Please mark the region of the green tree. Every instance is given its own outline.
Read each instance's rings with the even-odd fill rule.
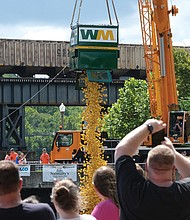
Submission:
[[[66,109],[65,115],[64,117],[65,125],[65,129],[70,130],[81,130],[82,117],[83,107],[75,106],[71,106],[67,108]]]
[[[185,111],[190,111],[190,97],[186,97],[184,98],[179,98],[179,104],[181,109]]]
[[[52,115],[56,112],[59,112],[59,107],[53,106],[36,106],[32,108],[37,109],[35,110],[39,113],[46,113]]]
[[[176,78],[178,93],[179,93],[178,96],[180,98],[190,97],[190,88],[189,90],[190,84],[190,55],[189,50],[181,48],[182,49],[176,48],[175,47],[173,51],[174,53],[174,60],[175,66]]]
[[[144,121],[150,117],[149,99],[146,81],[134,79],[135,78],[132,78],[126,81],[125,82],[124,87],[119,90],[119,98],[116,103],[115,103],[110,107],[108,109],[108,114],[105,116],[104,121],[104,128],[107,132],[109,138],[115,138],[120,139],[124,137],[125,135],[136,127],[143,123]]]

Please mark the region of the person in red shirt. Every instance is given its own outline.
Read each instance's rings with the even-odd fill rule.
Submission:
[[[49,155],[46,150],[46,148],[43,148],[42,155],[41,153],[40,159],[40,163],[43,164],[49,164],[50,163],[50,159]]]
[[[14,161],[15,163],[16,159],[16,158],[18,155],[14,150],[14,148],[11,148],[10,151],[10,160]]]

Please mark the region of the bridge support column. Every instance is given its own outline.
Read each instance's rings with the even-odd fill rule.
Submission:
[[[6,151],[10,149],[10,148],[14,148],[16,151],[19,150],[24,150],[26,149],[25,138],[25,111],[24,107],[7,105],[1,105],[0,108],[1,123],[0,124],[1,135],[0,144],[0,150],[4,150]]]

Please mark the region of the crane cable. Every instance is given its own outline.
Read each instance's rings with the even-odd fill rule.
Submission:
[[[9,117],[17,111],[23,107],[31,100],[43,90],[51,83],[52,83],[53,80],[60,75],[60,73],[66,69],[67,66],[68,68],[68,64],[64,66],[51,80],[46,84],[37,92],[31,97],[16,109],[12,112],[0,120],[0,123]]]
[[[75,3],[72,16],[70,27],[74,26],[73,25],[74,20],[77,6],[78,2],[78,0],[76,0]],[[106,0],[106,3],[108,14],[110,25],[112,25],[111,13],[110,11],[109,0]],[[80,2],[78,12],[78,16],[77,20],[76,22],[78,26],[80,18],[80,17],[82,5],[83,4],[83,0],[80,0]],[[110,1],[112,2],[112,5],[115,17],[117,24],[118,25],[119,25],[119,21],[117,15],[116,9],[115,7],[114,0]]]
[[[119,25],[119,21],[116,10],[114,2],[114,0],[112,0],[112,6],[114,11],[116,22],[117,20],[117,25]]]
[[[110,25],[112,25],[111,14],[110,14],[109,1],[107,0],[106,1],[107,8],[109,20],[110,21]]]
[[[81,0],[80,3],[79,7],[79,11],[78,15],[77,24],[79,24],[80,15],[82,6],[83,0]]]
[[[75,3],[73,12],[70,26],[71,28],[73,26],[73,22],[76,10],[78,0],[76,0]]]
[[[73,26],[73,22],[75,17],[76,10],[78,2],[78,0],[76,0],[75,3],[73,12],[70,26],[71,28]],[[82,6],[83,0],[80,0],[80,5],[79,6],[78,13],[77,24],[79,24],[80,15]]]

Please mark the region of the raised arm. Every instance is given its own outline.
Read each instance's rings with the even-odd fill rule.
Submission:
[[[176,156],[176,160],[175,165],[178,170],[183,178],[190,177],[190,159],[184,156],[178,152],[176,150],[173,145],[169,139],[165,137],[165,141],[164,141],[161,143],[167,146],[174,151],[174,152]]]
[[[120,142],[117,146],[115,152],[115,162],[120,156],[124,155],[128,155],[132,157],[134,155],[138,148],[149,134],[150,134],[151,128],[149,131],[149,128],[153,127],[152,133],[155,133],[165,128],[166,126],[167,125],[162,122],[164,121],[153,119],[149,119],[143,124],[132,131],[125,136]]]

